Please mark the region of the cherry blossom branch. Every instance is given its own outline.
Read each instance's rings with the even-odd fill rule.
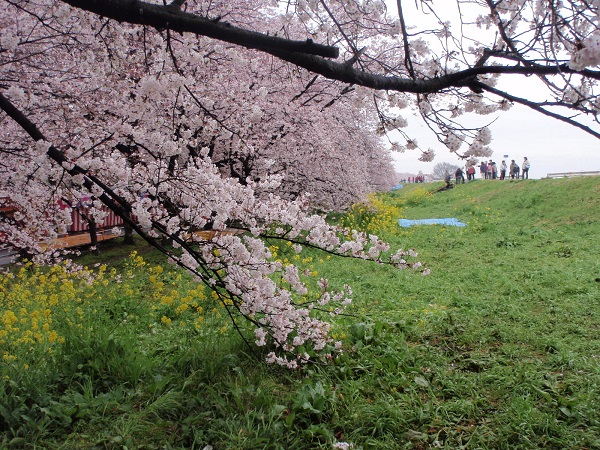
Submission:
[[[403,44],[404,48],[404,63],[407,70],[410,76],[414,79],[416,78],[412,61],[410,54],[410,45],[408,41],[408,34],[407,30],[403,11],[402,6],[402,0],[397,0],[398,14],[402,31]]]
[[[320,291],[316,310],[314,304],[294,301],[309,293],[297,266],[272,260],[272,256],[260,237],[268,229],[279,226],[273,233],[292,243],[297,253],[304,245],[358,258],[379,261],[381,253],[389,251],[389,246],[375,237],[356,232],[349,236],[340,236],[339,230],[327,224],[323,217],[304,213],[305,202],[287,202],[270,195],[265,204],[257,199],[250,187],[242,188],[228,181],[222,181],[218,173],[211,179],[224,194],[231,188],[231,198],[225,197],[221,202],[233,209],[237,205],[248,204],[247,209],[225,211],[224,216],[256,224],[248,228],[251,233],[240,237],[224,233],[207,239],[194,235],[194,230],[200,223],[185,213],[190,208],[197,208],[204,200],[195,187],[203,184],[194,181],[197,175],[210,171],[210,165],[180,167],[165,180],[161,191],[141,199],[134,208],[96,177],[84,169],[69,162],[65,154],[48,143],[41,131],[0,92],[0,108],[36,141],[42,143],[36,147],[63,169],[62,174],[83,178],[80,184],[125,221],[145,240],[164,254],[173,262],[188,271],[215,293],[226,309],[237,331],[243,334],[245,342],[250,343],[242,329],[235,324],[237,314],[257,327],[254,332],[257,346],[271,345],[274,350],[267,355],[267,361],[291,367],[311,361],[320,354],[333,351],[329,323],[311,315],[311,310],[329,312],[325,305],[335,306],[333,314],[341,313],[349,301],[350,288],[339,291],[330,291],[327,280],[319,280]],[[405,259],[417,256],[413,251],[400,251],[389,257],[396,267],[420,269],[420,263],[410,264]],[[164,246],[155,238],[159,235],[167,236],[182,254]],[[253,206],[264,211],[260,226],[254,217],[246,217]],[[272,276],[279,271],[282,275],[283,285],[274,283]],[[221,222],[216,231],[224,231],[225,223]],[[178,203],[185,197],[189,203]],[[132,219],[129,211],[136,215],[136,220]],[[219,210],[223,205],[215,205]]]
[[[522,55],[517,48],[513,40],[509,37],[501,17],[497,9],[497,5],[491,0],[485,0],[490,10],[490,13],[494,18],[501,37],[511,51],[511,55],[527,66],[531,64],[531,62],[527,61]]]
[[[180,32],[189,32],[237,44],[247,48],[260,50],[331,79],[371,88],[413,93],[430,93],[439,92],[452,87],[463,87],[475,86],[476,75],[492,74],[553,75],[564,73],[577,73],[584,76],[600,80],[600,72],[587,69],[583,70],[574,70],[566,64],[542,66],[538,65],[499,66],[495,65],[474,67],[428,79],[416,79],[372,74],[352,67],[344,63],[337,63],[328,59],[337,57],[339,52],[338,48],[317,44],[311,41],[300,42],[241,29],[225,23],[211,21],[193,14],[171,9],[166,6],[154,5],[136,0],[62,0],[70,5],[123,22],[152,26],[160,30],[166,28]]]
[[[201,17],[197,15],[185,12],[168,5],[158,5],[136,0],[61,0],[73,6],[121,22],[150,26],[160,30],[167,28],[180,32],[190,32],[201,35],[250,48],[266,51],[273,48],[284,49],[288,51],[334,58],[339,57],[339,50],[334,47],[315,43],[309,39],[305,41],[295,41],[252,31],[236,27],[228,23]],[[175,6],[179,5],[178,1]]]

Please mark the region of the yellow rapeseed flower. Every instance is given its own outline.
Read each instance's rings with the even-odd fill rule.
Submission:
[[[161,318],[161,322],[167,325],[171,325],[172,324],[172,320],[168,317],[166,316],[162,316]]]
[[[18,319],[14,312],[10,310],[6,310],[8,311],[4,311],[1,321],[6,328],[10,328],[13,325],[18,322]]]
[[[173,298],[169,296],[162,296],[161,299],[161,304],[170,305],[174,302]]]
[[[179,305],[175,310],[176,313],[179,314],[180,314],[189,309],[189,308],[188,304],[184,304],[186,303]]]
[[[3,361],[7,363],[9,363],[14,362],[17,358],[16,356],[9,353],[5,351],[4,353],[3,351]]]
[[[57,341],[58,337],[59,337],[57,332],[55,331],[50,331],[48,335],[48,341],[51,343],[53,343]]]

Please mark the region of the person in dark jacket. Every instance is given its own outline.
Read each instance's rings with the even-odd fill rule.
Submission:
[[[464,184],[464,175],[463,171],[460,167],[456,170],[455,174],[456,184]]]
[[[519,175],[520,169],[519,167],[514,160],[511,160],[511,163],[509,169],[511,179],[519,179]]]

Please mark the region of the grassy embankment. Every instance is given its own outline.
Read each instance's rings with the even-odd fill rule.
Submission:
[[[354,291],[351,315],[337,320],[336,331],[349,350],[329,367],[314,366],[297,373],[258,364],[236,335],[211,296],[192,286],[184,275],[169,270],[162,260],[139,244],[137,250],[144,258],[118,258],[131,250],[108,245],[102,254],[108,261],[101,277],[90,285],[58,270],[46,275],[29,269],[0,283],[0,376],[0,448],[97,449],[225,449],[331,449],[334,442],[349,442],[357,449],[450,448],[526,449],[543,448],[580,449],[600,447],[600,178],[492,182],[478,181],[430,196],[433,185],[412,185],[382,197],[385,202],[371,226],[381,230],[394,247],[416,247],[421,261],[433,271],[428,277],[366,262],[336,259],[324,263],[325,255],[302,254],[306,265],[335,284],[351,283]],[[400,229],[381,219],[398,207],[405,218],[455,217],[469,224],[464,228],[425,226]],[[348,219],[368,226],[371,216],[357,213]]]

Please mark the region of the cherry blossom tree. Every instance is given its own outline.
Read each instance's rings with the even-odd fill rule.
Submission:
[[[282,28],[269,29],[270,33],[255,33],[262,30],[258,24],[250,25],[247,18],[237,27],[233,15],[236,8],[226,8],[226,14],[219,10],[220,3],[214,4],[214,14],[194,13],[196,6],[188,2],[173,2],[168,6],[120,0],[98,1],[71,0],[66,3],[121,21],[159,27],[168,21],[170,29],[200,34],[263,51],[330,79],[379,90],[382,122],[385,127],[402,127],[405,122],[401,116],[389,117],[385,105],[403,109],[412,104],[430,127],[440,134],[451,151],[456,151],[464,141],[470,145],[462,154],[489,155],[485,148],[491,140],[487,130],[459,127],[457,118],[468,113],[489,114],[518,103],[571,124],[597,137],[594,125],[584,125],[564,109],[591,116],[594,124],[596,95],[592,92],[599,74],[594,69],[598,62],[598,2],[545,2],[529,0],[476,1],[458,0],[450,2],[416,0],[418,16],[407,17],[407,6],[414,2],[352,1],[342,2],[302,1],[265,2],[252,11],[262,14],[270,4],[277,8],[270,13],[281,14]],[[501,75],[509,78],[534,76],[546,90],[543,98],[521,98],[498,86]],[[404,148],[415,147],[414,140],[407,139]],[[275,33],[303,40],[279,39]],[[232,17],[230,23],[221,21],[221,17]],[[318,40],[336,45],[317,45]],[[341,54],[344,62],[333,61]]]
[[[142,236],[212,289],[233,316],[241,314],[254,325],[254,339],[258,346],[271,345],[268,360],[292,366],[333,348],[326,318],[318,312],[340,311],[349,301],[349,289],[334,291],[325,279],[318,282],[319,298],[307,298],[308,284],[301,268],[279,262],[265,242],[289,242],[297,253],[309,245],[334,254],[386,262],[401,267],[421,267],[407,262],[414,252],[393,251],[376,237],[329,226],[321,216],[308,214],[308,205],[330,208],[345,204],[362,191],[389,184],[389,156],[375,132],[397,151],[420,148],[407,131],[407,117],[417,114],[449,149],[464,158],[488,157],[492,137],[488,127],[470,124],[471,115],[487,115],[506,110],[517,103],[580,128],[598,138],[597,66],[600,62],[598,1],[480,0],[385,2],[381,0],[211,1],[63,0],[4,0],[0,20],[0,96],[2,153],[0,189],[19,207],[15,218],[2,220],[2,231],[14,245],[44,254],[37,244],[42,236],[52,236],[69,221],[69,208],[57,208],[57,198],[72,205],[91,195],[93,221],[101,224],[106,205]],[[514,91],[515,79],[535,80],[537,87],[527,96]],[[209,227],[219,232],[234,225],[245,234],[216,234],[207,239],[194,232]],[[167,235],[178,250],[162,247],[157,237]],[[433,149],[421,149],[421,160],[433,159]],[[402,142],[391,141],[391,130],[399,130]]]

